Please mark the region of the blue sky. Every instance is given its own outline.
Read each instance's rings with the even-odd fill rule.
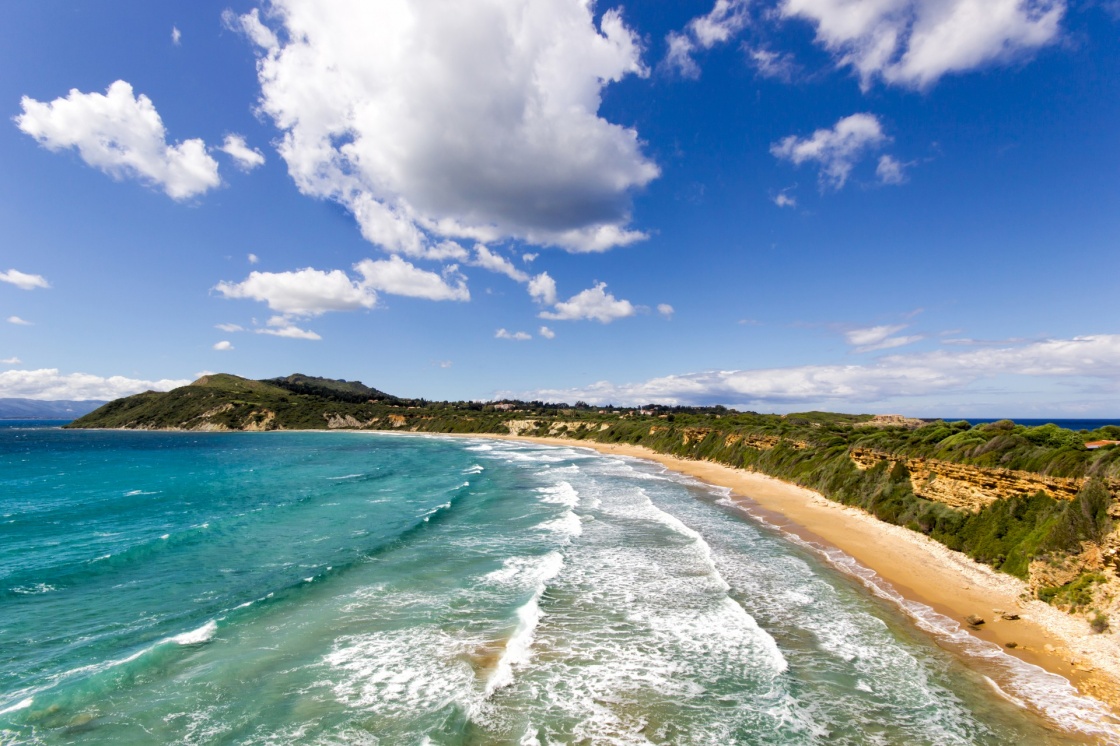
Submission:
[[[504,395],[591,402],[721,404],[770,413],[817,409],[939,416],[1120,416],[1120,331],[1114,306],[1120,287],[1120,3],[1061,0],[731,0],[613,5],[572,0],[181,2],[40,2],[0,8],[0,225],[0,397],[104,398],[177,385],[209,370],[260,378],[299,372],[361,381],[401,396],[482,400]]]

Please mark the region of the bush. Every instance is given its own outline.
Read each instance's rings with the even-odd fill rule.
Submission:
[[[1065,506],[1064,510],[1047,539],[1047,546],[1055,550],[1079,552],[1083,541],[1100,543],[1112,528],[1112,520],[1108,513],[1111,498],[1104,484],[1100,480],[1094,479],[1088,482],[1073,500]]]

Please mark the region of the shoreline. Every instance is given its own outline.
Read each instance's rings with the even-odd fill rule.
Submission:
[[[922,604],[957,623],[974,638],[999,646],[1005,653],[1068,680],[1079,693],[1104,703],[1115,714],[1120,713],[1120,646],[1111,636],[1092,633],[1087,624],[1036,599],[1024,600],[1027,583],[974,561],[915,531],[883,522],[859,509],[833,502],[813,491],[769,476],[708,461],[697,461],[666,455],[641,446],[603,443],[562,438],[482,434],[455,434],[460,437],[526,441],[546,445],[589,448],[600,453],[653,461],[671,470],[731,491],[729,498],[745,512],[808,543],[841,551],[872,571],[906,601]],[[965,617],[974,614],[984,618],[985,624],[968,629]],[[1006,620],[996,611],[1019,615],[1019,620]]]

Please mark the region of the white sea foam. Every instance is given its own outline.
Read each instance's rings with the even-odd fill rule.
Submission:
[[[27,697],[21,701],[4,709],[0,709],[0,715],[9,714],[24,709],[29,708],[33,703],[33,697]]]
[[[581,519],[577,514],[570,510],[563,513],[561,517],[538,524],[537,529],[550,532],[564,537],[570,539],[581,535],[583,531],[583,527]]]
[[[957,622],[926,605],[905,598],[879,575],[839,549],[808,542],[793,534],[778,528],[789,540],[813,550],[838,569],[856,578],[874,594],[894,604],[908,615],[918,627],[947,643],[963,654],[983,659],[998,672],[999,683],[990,678],[990,683],[1001,697],[1038,713],[1062,729],[1103,739],[1107,743],[1120,743],[1120,723],[1107,707],[1098,701],[1081,695],[1065,678],[1008,654],[996,644],[973,636]],[[750,513],[756,520],[775,528],[761,517]]]
[[[182,646],[197,645],[203,644],[210,641],[216,633],[217,629],[217,624],[215,620],[210,620],[199,628],[171,637],[170,641]]]
[[[334,650],[323,658],[329,669],[326,682],[340,702],[362,711],[365,715],[396,719],[414,718],[419,714],[436,710],[457,700],[469,708],[475,676],[466,658],[472,641],[459,639],[434,627],[415,626],[402,630],[392,630],[340,638],[335,644]]]
[[[421,517],[424,522],[430,522],[431,517],[443,510],[447,510],[451,508],[451,501],[438,505],[431,509]]]
[[[554,485],[538,488],[537,493],[541,495],[540,500],[545,503],[564,505],[570,508],[578,507],[580,498],[578,491],[567,481],[560,481]]]
[[[56,587],[45,583],[39,583],[29,586],[12,587],[11,591],[16,594],[23,595],[35,595],[52,592],[58,589]]]
[[[476,474],[480,473],[484,471],[484,466],[477,464],[475,464],[463,470],[461,473],[466,474]]]
[[[133,496],[147,495],[151,495],[160,494],[160,491],[146,491],[138,489],[136,490],[132,490],[124,493],[124,496],[128,497]]]
[[[364,474],[358,473],[355,473],[346,475],[333,477],[326,477],[327,480],[333,481],[346,480],[358,478],[365,476]]]
[[[513,667],[528,663],[535,632],[542,615],[539,603],[549,583],[564,568],[564,559],[560,553],[553,551],[539,559],[534,569],[537,583],[531,598],[517,610],[518,625],[509,639],[494,671],[487,680],[485,696],[489,697],[497,689],[507,686],[513,682]]]

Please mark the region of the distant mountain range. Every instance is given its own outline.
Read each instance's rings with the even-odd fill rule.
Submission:
[[[107,402],[100,400],[87,400],[79,401],[63,400],[47,401],[19,398],[0,398],[0,419],[45,419],[70,420],[75,419],[95,410]]]

